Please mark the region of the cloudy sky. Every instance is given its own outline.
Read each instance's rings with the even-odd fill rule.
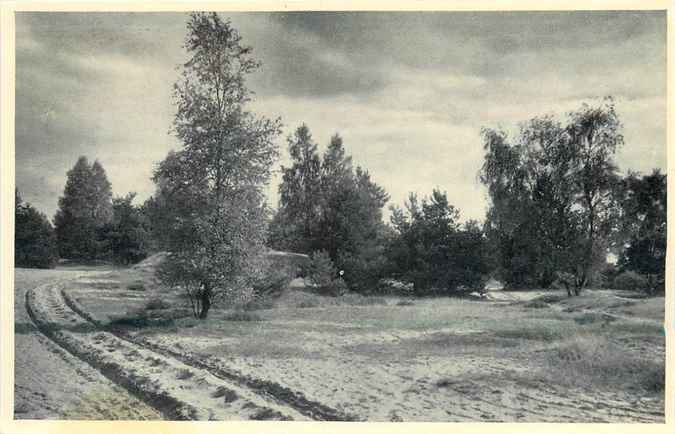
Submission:
[[[267,116],[283,118],[284,134],[279,140],[283,164],[287,161],[286,136],[304,121],[323,149],[336,131],[343,136],[348,152],[391,194],[391,203],[400,204],[411,190],[425,196],[435,187],[448,191],[449,201],[460,208],[463,218],[483,219],[487,200],[485,191],[476,181],[483,153],[479,132],[482,126],[510,128],[539,113],[559,115],[606,95],[614,95],[627,142],[616,158],[622,170],[650,171],[653,167],[666,168],[666,17],[664,12],[436,13],[226,13],[264,66],[248,80],[256,95],[252,110]],[[65,174],[81,154],[101,161],[118,196],[134,190],[142,200],[154,192],[150,178],[154,165],[179,143],[168,133],[174,112],[170,90],[185,55],[181,47],[185,31],[185,13],[18,13],[16,23],[16,183],[24,198],[52,217],[65,183]],[[277,176],[270,187],[270,203],[276,205]]]

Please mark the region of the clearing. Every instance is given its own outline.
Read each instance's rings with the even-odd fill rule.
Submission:
[[[190,419],[363,420],[373,421],[616,422],[664,422],[664,391],[665,339],[663,330],[664,298],[636,298],[636,294],[613,291],[586,291],[582,296],[568,299],[559,292],[509,292],[489,302],[447,298],[406,299],[395,297],[365,297],[352,294],[338,298],[318,296],[297,288],[285,290],[280,297],[261,304],[257,310],[213,309],[206,321],[191,319],[181,294],[163,291],[153,277],[153,266],[146,264],[132,268],[84,274],[29,294],[40,327],[63,345],[116,380],[160,410],[165,417]]]

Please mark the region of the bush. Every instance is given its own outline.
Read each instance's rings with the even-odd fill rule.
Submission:
[[[336,296],[344,294],[348,288],[344,281],[338,275],[337,269],[335,267],[327,252],[322,250],[313,253],[310,257],[310,261],[308,265],[306,274],[312,285],[314,285],[320,293],[327,295]]]
[[[346,253],[339,254],[338,263],[340,267],[344,272],[343,278],[350,290],[361,293],[372,293],[378,290],[378,282],[386,275],[387,263],[386,256],[376,248],[368,248],[357,255]]]
[[[314,308],[319,306],[319,302],[317,300],[311,299],[306,299],[308,300],[304,300],[299,303],[298,302],[297,308]]]
[[[137,282],[133,282],[127,286],[127,289],[133,291],[145,291],[145,287],[143,282],[139,281],[135,281]]]
[[[271,266],[265,266],[258,276],[256,276],[252,284],[252,286],[256,294],[261,295],[270,295],[279,293],[286,288],[293,278],[295,273],[289,267],[283,266],[278,268]]]
[[[649,289],[648,281],[645,277],[639,274],[632,271],[625,271],[617,276],[614,280],[614,287],[621,290],[644,291]]]
[[[148,301],[145,306],[145,310],[158,310],[167,309],[171,307],[171,305],[167,302],[163,300],[158,298],[155,298]]]

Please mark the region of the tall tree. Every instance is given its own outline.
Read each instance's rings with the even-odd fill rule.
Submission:
[[[16,267],[41,268],[53,268],[58,258],[58,253],[56,243],[56,239],[52,225],[44,214],[38,211],[29,204],[23,202],[17,189],[15,190],[15,254],[14,261]]]
[[[313,140],[308,127],[303,123],[288,140],[288,148],[292,163],[289,167],[282,167],[282,182],[279,187],[280,199],[280,208],[274,225],[285,232],[276,236],[286,249],[301,252],[309,252],[317,248],[318,224],[321,208],[321,163],[316,144]]]
[[[165,282],[184,288],[188,293],[197,317],[206,318],[212,303],[237,291],[249,283],[253,258],[260,252],[264,241],[266,212],[263,189],[269,179],[271,166],[279,154],[273,141],[280,131],[280,122],[258,117],[245,109],[252,95],[245,82],[246,77],[261,65],[252,56],[250,47],[243,45],[239,34],[228,21],[224,21],[215,13],[192,13],[187,24],[187,34],[184,45],[190,57],[183,66],[181,79],[173,86],[177,110],[174,122],[174,133],[182,143],[181,150],[170,154],[158,167],[154,176],[157,187],[158,204],[164,207],[169,218],[165,243],[171,254],[159,273]]]
[[[344,271],[344,278],[351,288],[359,290],[373,283],[384,268],[383,254],[385,225],[382,221],[382,208],[389,199],[385,190],[374,182],[366,169],[352,166],[352,158],[346,154],[342,138],[337,134],[332,137],[326,151],[320,156],[306,126],[302,125],[289,142],[289,149],[293,165],[283,168],[283,178],[280,187],[279,209],[271,224],[271,243],[274,247],[308,253],[321,250],[326,251],[335,265]]]
[[[652,289],[656,290],[663,287],[665,280],[665,262],[667,239],[667,176],[656,169],[651,174],[641,176],[636,173],[630,173],[622,180],[621,199],[622,212],[618,234],[618,243],[620,248],[619,265],[621,269],[634,271],[646,276]]]
[[[615,193],[619,181],[618,168],[614,162],[613,157],[619,147],[623,145],[622,126],[619,120],[612,99],[607,99],[603,105],[595,106],[583,105],[581,109],[570,114],[570,121],[566,129],[568,144],[572,154],[571,178],[576,186],[576,204],[580,206],[583,238],[583,251],[582,260],[578,266],[576,287],[580,289],[587,285],[598,263],[604,261],[612,228],[616,220],[618,207],[615,201]]]
[[[57,238],[61,257],[70,259],[87,260],[97,259],[105,257],[108,253],[105,248],[105,242],[101,238],[101,229],[112,221],[112,198],[111,187],[104,170],[97,160],[91,166],[86,157],[80,156],[73,168],[67,174],[67,179],[63,195],[59,200],[59,208],[54,219]]]
[[[569,114],[567,124],[563,125],[550,117],[535,118],[522,125],[518,136],[512,143],[502,131],[483,129],[485,160],[480,173],[481,181],[487,186],[491,201],[486,221],[486,234],[497,252],[502,277],[512,286],[547,286],[562,275],[571,275],[576,294],[588,284],[606,259],[608,243],[616,216],[615,192],[618,179],[613,157],[616,150],[624,141],[620,133],[620,124],[612,101],[609,99],[597,106],[583,105],[580,109]]]

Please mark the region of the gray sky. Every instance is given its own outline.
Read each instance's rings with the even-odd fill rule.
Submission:
[[[487,201],[486,192],[476,179],[484,155],[479,134],[481,126],[514,128],[518,123],[539,114],[560,115],[605,95],[614,95],[627,142],[616,158],[622,170],[649,171],[666,166],[666,14],[658,12],[460,13],[267,13],[227,14],[264,66],[249,79],[249,85],[257,94],[251,109],[268,117],[282,117],[285,132],[278,142],[282,152],[281,164],[287,163],[286,138],[300,123],[306,123],[323,150],[334,132],[342,134],[348,152],[391,194],[391,203],[401,204],[411,190],[427,196],[435,186],[447,191],[450,202],[461,209],[462,219],[483,219]],[[16,183],[24,198],[52,217],[65,183],[65,174],[81,154],[101,161],[117,195],[136,190],[141,200],[154,193],[150,178],[154,165],[179,144],[168,133],[174,113],[170,90],[185,55],[181,47],[185,31],[185,13],[18,13],[16,24]],[[270,186],[270,203],[276,205],[277,175]]]

